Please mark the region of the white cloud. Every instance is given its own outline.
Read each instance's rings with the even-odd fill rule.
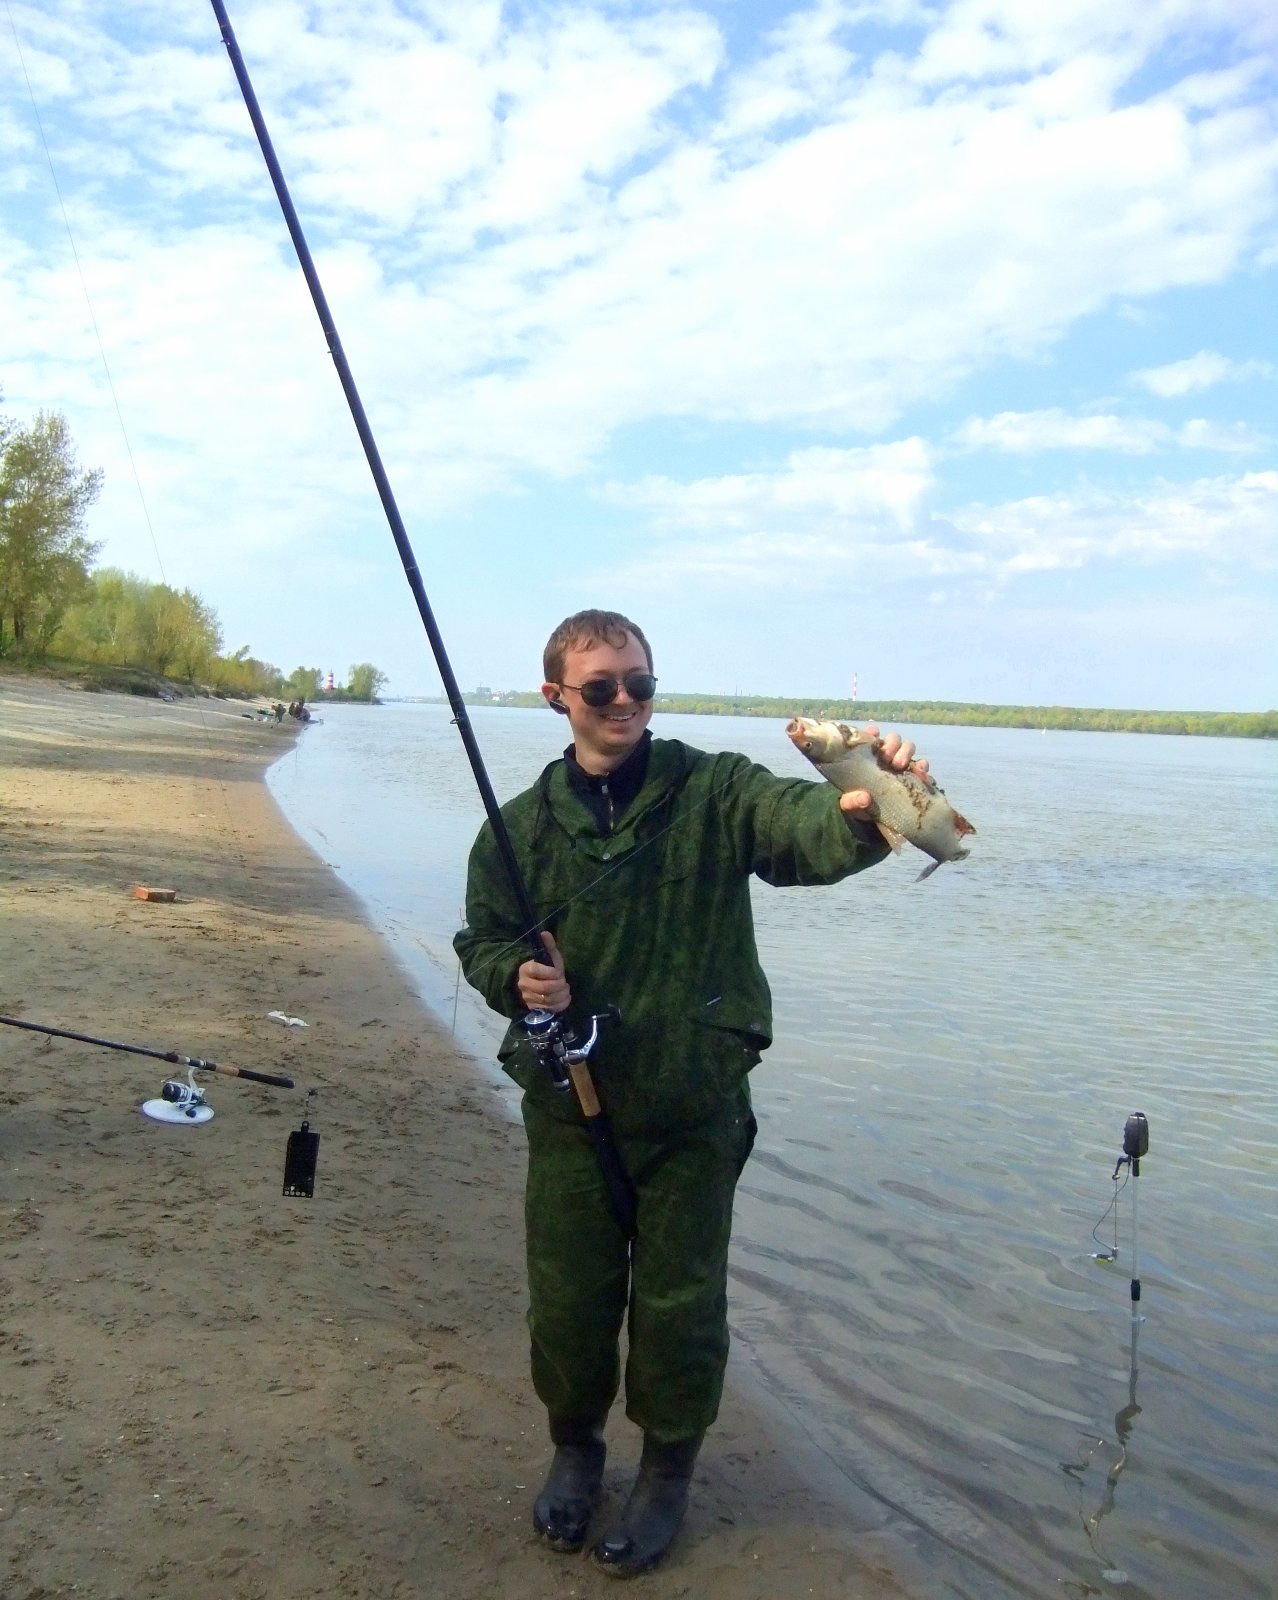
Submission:
[[[1164,447],[1173,436],[1169,425],[1147,418],[1125,418],[1109,414],[1071,415],[1058,408],[1026,413],[1004,412],[990,418],[969,418],[951,437],[951,442],[961,450],[990,449],[1011,453],[1034,454],[1047,450],[1103,449],[1132,454],[1147,454]]]
[[[846,96],[848,77],[856,62],[856,54],[837,37],[847,26],[849,8],[838,0],[820,0],[809,9],[794,12],[768,36],[766,53],[748,69],[735,75],[728,87],[719,132],[720,140],[760,133],[796,118],[810,119],[819,111],[836,106]]]
[[[239,34],[391,475],[409,520],[452,518],[545,488],[587,520],[591,486],[606,478],[616,526],[659,525],[664,569],[787,584],[801,571],[994,583],[1021,564],[1125,559],[1110,520],[1162,527],[1172,491],[1153,484],[1113,503],[981,485],[995,472],[1033,489],[1036,454],[1070,449],[1118,453],[1132,478],[1180,450],[1260,451],[1262,417],[1145,419],[1085,408],[1117,378],[1065,373],[1072,329],[1102,344],[1107,313],[1144,319],[1122,335],[1143,389],[1172,399],[1270,369],[1206,352],[1172,362],[1159,294],[1227,283],[1273,259],[1278,173],[1270,0],[957,0],[941,7],[894,0],[733,9],[692,4],[504,7],[495,0],[310,5],[244,0]],[[160,530],[173,529],[191,573],[322,563],[376,513],[327,356],[211,19],[151,1],[45,0],[13,11],[127,426]],[[6,330],[5,409],[66,408],[84,460],[110,469],[94,531],[116,553],[139,545],[116,425],[40,144],[19,96],[0,116],[0,317]],[[1213,527],[1246,522],[1246,496],[1228,513],[1194,489]],[[653,435],[682,452],[676,465],[642,453]],[[865,441],[925,429],[946,443]],[[980,374],[1008,388],[976,393]]]
[[[1257,360],[1237,361],[1217,352],[1204,350],[1191,357],[1133,373],[1131,379],[1161,398],[1176,398],[1202,392],[1224,381],[1240,381],[1255,377],[1269,376],[1273,370],[1269,363]]]
[[[989,571],[1001,580],[1030,572],[1123,562],[1151,564],[1182,560],[1235,566],[1246,564],[1272,569],[1278,556],[1278,471],[1202,480],[1183,485],[1158,482],[1141,491],[1124,493],[1084,490],[1071,495],[1037,496],[997,506],[970,506],[948,516],[949,522],[981,552]]]
[[[914,527],[920,506],[934,484],[931,451],[922,439],[912,438],[895,443],[856,449],[811,448],[793,452],[780,471],[744,473],[683,484],[664,477],[651,477],[631,485],[611,484],[603,493],[611,503],[628,505],[643,511],[657,527],[679,532],[736,533],[762,522],[807,524],[815,519],[829,525],[862,521],[891,524],[901,531]]]
[[[1267,441],[1248,425],[1200,418],[1188,421],[1176,429],[1157,419],[1098,413],[1071,414],[1058,407],[1032,412],[1003,412],[989,418],[970,417],[948,437],[951,446],[961,451],[991,450],[1010,454],[1033,455],[1052,450],[1105,450],[1134,455],[1146,455],[1176,446],[1238,454],[1250,453],[1263,448]]]
[[[1186,448],[1208,450],[1242,455],[1254,453],[1266,447],[1270,441],[1245,423],[1223,423],[1209,419],[1199,418],[1187,421],[1177,430],[1177,443]]]
[[[1218,30],[1246,37],[1252,48],[1261,49],[1278,37],[1270,0],[1142,0],[1136,5],[1115,4],[1112,0],[1038,0],[1032,5],[1020,0],[957,0],[941,8],[919,55],[917,75],[928,82],[1009,78],[1048,70],[1095,50],[1135,67],[1145,54],[1166,38],[1199,32],[1208,36]]]
[[[820,583],[940,578],[999,586],[1030,574],[1129,564],[1187,562],[1272,569],[1278,562],[1278,472],[1269,471],[1112,492],[1088,486],[1067,494],[1036,495],[999,504],[970,504],[947,512],[937,508],[931,455],[923,441],[913,439],[867,451],[796,452],[781,470],[679,484],[663,478],[609,491],[611,501],[641,508],[664,539],[654,560],[623,573],[625,583],[658,588],[708,577],[728,586],[792,588]]]
[[[250,12],[240,33],[317,254],[332,240],[371,265],[351,303],[370,334],[374,380],[398,391],[406,371],[428,372],[454,447],[554,472],[580,469],[627,423],[662,414],[877,433],[917,399],[943,394],[991,358],[1044,352],[1073,321],[1119,300],[1222,277],[1275,213],[1273,125],[1255,109],[1242,117],[1223,87],[1211,108],[1192,114],[1165,96],[1126,106],[1116,96],[1131,53],[1182,24],[1182,12],[1160,5],[1142,25],[1107,5],[1048,8],[1031,24],[1017,7],[952,5],[935,24],[917,63],[926,94],[884,62],[860,64],[839,28],[859,10],[825,3],[788,17],[748,68],[733,72],[711,19],[689,7],[649,17],[566,9],[507,25],[492,6],[469,25],[465,8],[436,7],[427,27],[386,6],[324,13],[317,29],[271,7]],[[277,227],[219,47],[172,43],[126,50],[91,33],[70,77],[48,73],[44,92],[133,151],[135,193],[161,182],[177,195],[225,195],[230,233],[256,194],[254,231]],[[73,177],[100,185],[101,149],[62,140]],[[763,142],[761,104],[784,89],[783,129]],[[189,224],[181,206],[167,220],[156,208],[150,249]],[[979,73],[968,58],[983,38],[993,54]]]

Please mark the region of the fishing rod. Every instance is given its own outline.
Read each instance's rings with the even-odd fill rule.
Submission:
[[[80,1042],[111,1050],[144,1056],[185,1067],[190,1071],[200,1070],[292,1090],[295,1082],[290,1078],[220,1063],[207,1059],[189,1057],[174,1050],[162,1051],[152,1048],[108,1040],[104,1038],[6,1016],[0,1016],[0,1024],[59,1038]]]
[[[241,52],[222,0],[209,0],[215,16],[344,393],[445,690],[499,854],[531,958],[541,965],[554,966],[492,786],[395,497]],[[557,1089],[575,1092],[618,1223],[631,1238],[635,1231],[636,1200],[608,1119],[600,1102],[586,1061],[598,1039],[600,1024],[616,1018],[615,1008],[589,1017],[589,1030],[583,1038],[560,1014],[533,1008],[520,1019],[535,1055]]]

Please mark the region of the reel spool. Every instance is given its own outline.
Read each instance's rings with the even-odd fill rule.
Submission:
[[[211,1120],[215,1113],[207,1103],[202,1089],[195,1084],[192,1072],[188,1069],[187,1082],[169,1078],[163,1083],[160,1097],[146,1101],[141,1106],[142,1112],[151,1119],[168,1123],[184,1125],[199,1124]]]

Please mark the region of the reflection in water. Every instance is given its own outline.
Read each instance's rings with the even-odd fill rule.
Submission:
[[[1114,1510],[1118,1481],[1129,1461],[1128,1445],[1135,1419],[1141,1412],[1136,1397],[1139,1327],[1145,1320],[1139,1309],[1140,1300],[1138,1197],[1141,1162],[1149,1150],[1149,1123],[1142,1112],[1134,1112],[1124,1125],[1123,1148],[1112,1174],[1114,1184],[1125,1167],[1129,1170],[1131,1187],[1131,1325],[1127,1403],[1115,1413],[1113,1442],[1100,1437],[1088,1446],[1080,1462],[1062,1463],[1062,1470],[1079,1484],[1080,1499],[1085,1497],[1090,1470],[1101,1461],[1105,1461],[1105,1478],[1098,1505],[1090,1512],[1082,1510],[1081,1521],[1088,1543],[1100,1564],[1100,1577],[1110,1585],[1127,1585],[1130,1574],[1104,1551],[1100,1537],[1102,1521]],[[1128,1181],[1125,1175],[1123,1185],[1117,1188],[1109,1209],[1113,1212],[1115,1229],[1113,1250],[1096,1254],[1094,1259],[1109,1262],[1118,1260],[1118,1201]],[[1099,1592],[1091,1584],[1081,1579],[1064,1584],[1067,1593],[1085,1596]]]
[[[1135,1420],[1141,1409],[1136,1398],[1138,1367],[1138,1330],[1144,1318],[1133,1310],[1130,1338],[1130,1360],[1127,1403],[1115,1414],[1113,1443],[1101,1438],[1092,1443],[1080,1461],[1062,1464],[1062,1470],[1079,1485],[1080,1499],[1086,1494],[1087,1482],[1091,1470],[1098,1460],[1106,1460],[1105,1479],[1099,1502],[1093,1511],[1082,1513],[1081,1522],[1088,1542],[1101,1566],[1101,1576],[1108,1584],[1127,1584],[1130,1575],[1103,1550],[1100,1537],[1102,1520],[1114,1510],[1118,1481],[1129,1460],[1128,1446]],[[1100,1592],[1086,1582],[1073,1581],[1063,1584],[1066,1593],[1086,1596]]]

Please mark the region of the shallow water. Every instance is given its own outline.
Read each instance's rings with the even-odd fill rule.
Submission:
[[[774,991],[777,1041],[753,1079],[762,1135],[740,1189],[732,1264],[733,1333],[747,1366],[824,1455],[853,1516],[878,1521],[918,1557],[913,1587],[926,1596],[1130,1595],[1182,1600],[1276,1594],[1278,1482],[1278,1287],[1274,1274],[1278,1174],[1278,747],[1260,742],[956,728],[910,730],[955,802],[979,829],[970,858],[917,885],[914,851],[828,891],[756,889],[759,943]],[[287,815],[360,895],[430,1002],[479,1055],[491,1058],[495,1028],[458,979],[449,941],[460,919],[466,852],[482,815],[459,739],[443,706],[398,705],[329,708],[270,775]],[[523,789],[563,740],[562,724],[534,710],[476,710],[474,725],[499,798]],[[772,721],[660,716],[654,730],[704,748],[739,748],[782,773],[806,770]],[[1151,1145],[1138,1179],[1112,1179],[1129,1113],[1148,1116]]]

